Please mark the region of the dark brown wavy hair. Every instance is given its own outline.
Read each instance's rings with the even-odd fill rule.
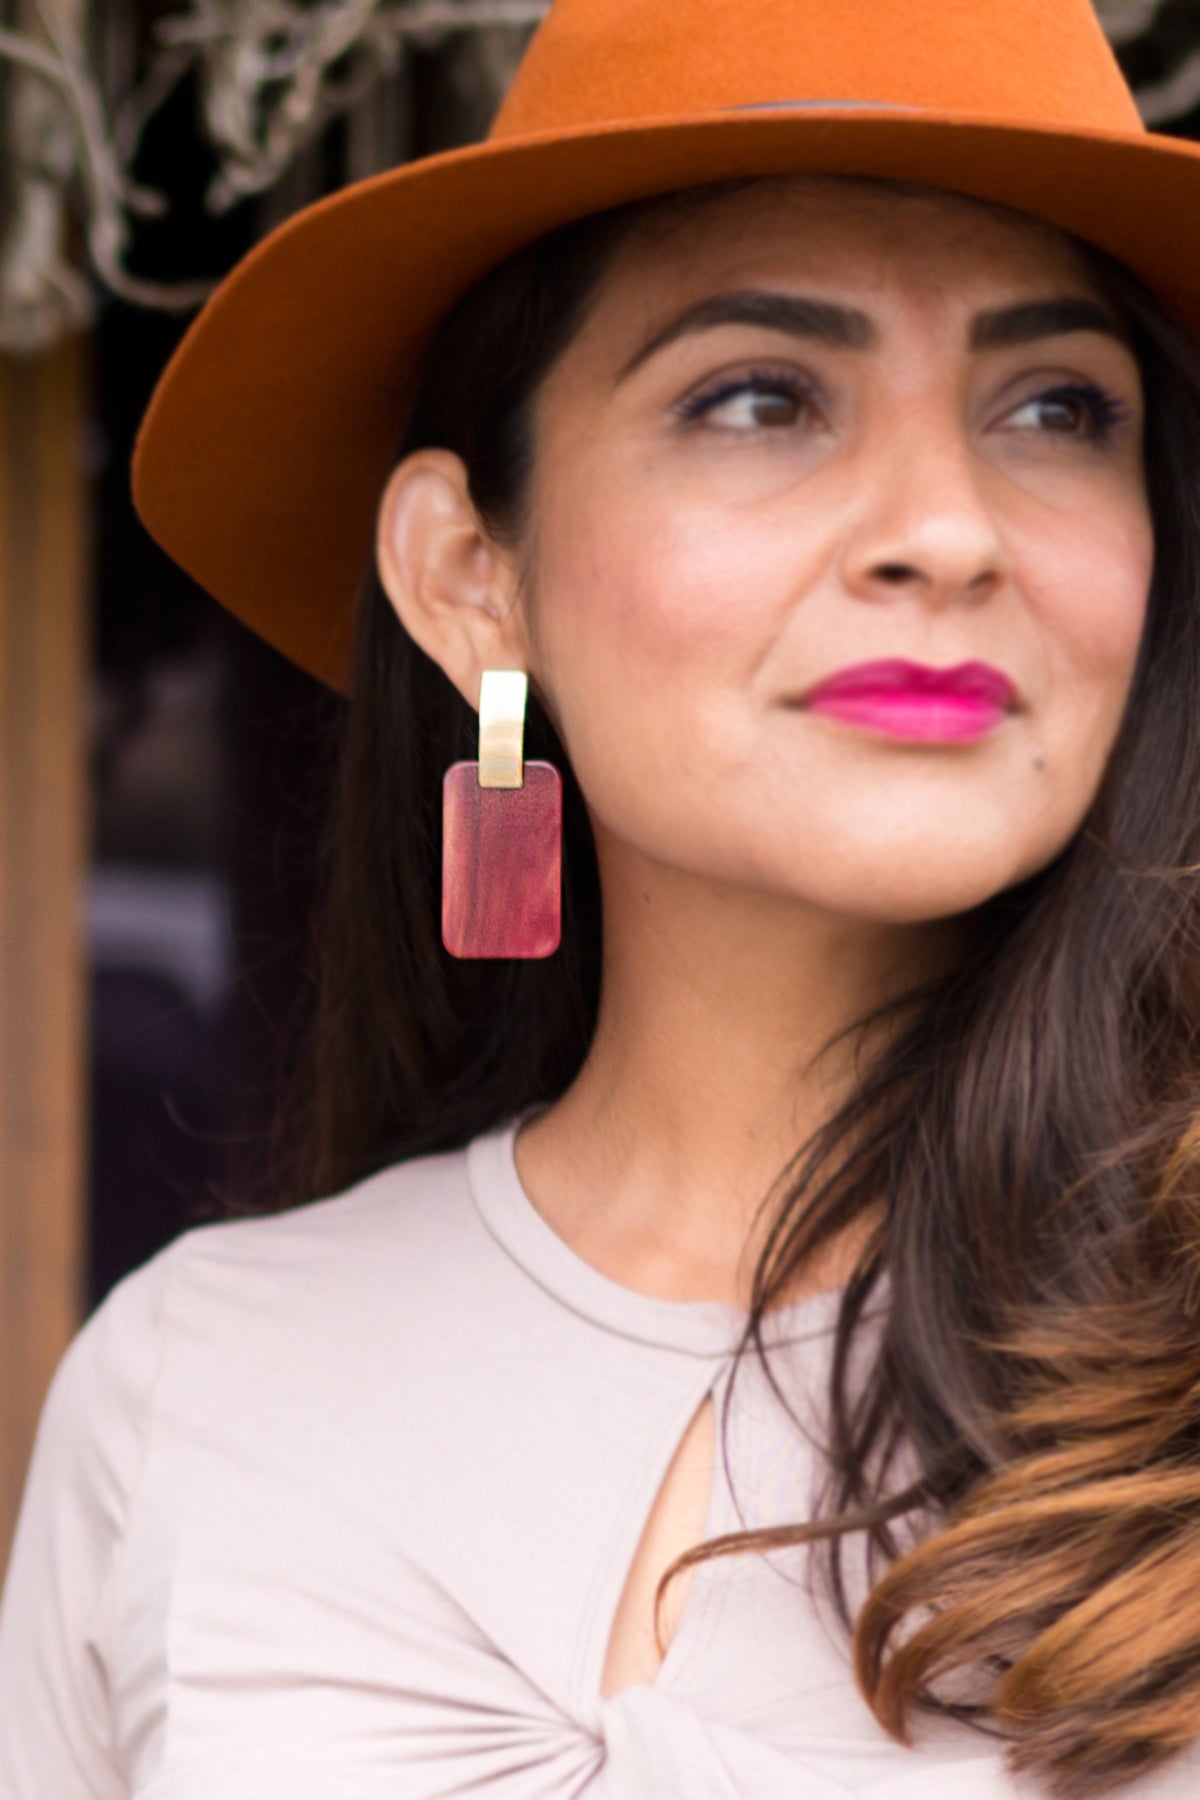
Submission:
[[[1112,1792],[1200,1734],[1200,951],[1200,354],[1128,271],[1082,243],[1077,248],[1129,328],[1147,391],[1146,465],[1157,551],[1145,633],[1122,729],[1084,825],[1046,868],[977,909],[975,948],[959,967],[846,1028],[864,1050],[853,1095],[795,1155],[777,1185],[743,1347],[763,1355],[762,1314],[818,1249],[871,1210],[883,1216],[843,1294],[834,1338],[823,1494],[815,1517],[786,1530],[740,1534],[696,1548],[667,1573],[714,1554],[817,1542],[866,1701],[903,1743],[920,1711],[955,1712],[1005,1740],[1009,1764],[1071,1800]],[[275,1209],[340,1191],[388,1163],[456,1147],[569,1086],[587,1052],[596,1017],[602,949],[600,889],[588,816],[568,759],[532,688],[525,751],[564,771],[563,944],[547,961],[456,961],[440,945],[440,780],[448,763],[476,754],[477,715],[402,628],[372,574],[361,595],[354,688],[335,743],[309,977],[298,1004],[289,1069],[260,1183],[229,1210]],[[523,251],[469,294],[433,344],[399,450],[444,445],[464,458],[479,515],[500,539],[522,542],[532,457],[531,404],[542,378],[580,325],[615,244],[705,197],[672,197],[573,225]],[[854,1616],[842,1563],[848,1534],[865,1550],[872,1588]],[[869,1300],[888,1299],[865,1371],[849,1376]]]

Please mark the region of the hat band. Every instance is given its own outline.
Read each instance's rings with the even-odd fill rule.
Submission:
[[[929,109],[911,104],[880,100],[859,100],[835,98],[809,98],[743,103],[719,109],[726,112],[815,109],[835,107],[850,110],[877,110],[911,112],[923,112]]]

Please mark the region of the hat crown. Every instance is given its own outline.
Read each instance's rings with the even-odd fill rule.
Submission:
[[[1088,0],[714,0],[556,0],[527,52],[491,133],[493,139],[742,108],[819,102],[901,107],[1004,122],[1126,133],[1143,128],[1135,103]]]

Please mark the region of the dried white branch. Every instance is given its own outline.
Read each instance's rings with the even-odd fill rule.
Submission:
[[[1200,106],[1200,48],[1167,78],[1158,84],[1141,88],[1137,96],[1144,120],[1149,126],[1162,125],[1185,117]]]
[[[91,322],[93,311],[91,288],[85,276],[71,265],[64,253],[62,189],[55,178],[30,175],[18,184],[0,258],[0,348],[16,354],[30,354],[48,347],[66,333],[82,329]]]
[[[70,265],[65,248],[67,229],[67,191],[75,165],[77,146],[66,75],[53,51],[24,40],[19,44],[18,69],[11,82],[5,146],[9,167],[10,212],[0,252],[0,342],[14,351],[33,351],[86,324],[91,318],[91,293],[85,278]]]
[[[48,10],[43,8],[44,25],[57,58],[61,86],[69,103],[80,140],[80,170],[88,187],[92,208],[154,213],[162,211],[164,204],[160,197],[135,184],[122,167],[117,157],[99,89],[88,71],[79,43],[63,33]]]
[[[538,24],[549,10],[549,0],[413,0],[407,5],[382,6],[378,15],[381,29],[403,35],[410,41],[426,46],[435,44],[448,34],[466,29],[476,30],[500,28],[519,29]]]
[[[299,151],[396,68],[408,41],[427,41],[481,24],[531,24],[546,10],[544,0],[456,0],[391,6],[384,17],[378,0],[333,0],[316,7],[271,0],[193,0],[189,12],[162,22],[159,48],[140,87],[125,97],[112,118],[82,44],[82,9],[39,4],[40,39],[0,27],[0,57],[18,66],[10,96],[7,215],[0,250],[0,348],[32,351],[89,322],[94,308],[87,276],[71,265],[65,250],[68,212],[78,197],[92,270],[113,293],[144,305],[187,310],[207,297],[211,283],[166,284],[141,280],[126,268],[134,218],[165,211],[166,200],[135,181],[131,172],[146,126],[185,75],[199,69],[204,120],[220,164],[207,200],[216,211],[272,186]]]
[[[1097,12],[1111,43],[1120,46],[1144,35],[1153,25],[1161,7],[1162,0],[1097,0]]]
[[[129,274],[125,266],[133,217],[162,213],[166,200],[135,182],[128,171],[133,158],[120,156],[99,89],[85,61],[82,44],[48,6],[38,10],[47,43],[43,45],[8,31],[0,35],[0,54],[11,55],[23,72],[15,84],[12,118],[11,214],[0,250],[0,347],[26,352],[47,346],[66,330],[90,323],[93,307],[85,273],[70,266],[64,250],[68,201],[75,184],[80,187],[89,259],[93,269],[112,291],[138,304],[189,310],[205,298],[212,284],[147,282]]]
[[[396,73],[411,49],[425,50],[460,32],[533,27],[547,12],[549,0],[178,0],[178,10],[155,25],[155,48],[139,86],[130,92],[107,97],[86,56],[83,23],[87,0],[37,0],[42,30],[37,38],[0,26],[0,59],[15,64],[6,123],[9,209],[0,241],[0,348],[34,348],[87,321],[92,307],[88,280],[66,255],[70,212],[82,217],[91,271],[113,292],[145,305],[187,309],[205,297],[209,283],[149,283],[129,274],[127,264],[135,220],[164,210],[166,200],[135,181],[132,172],[146,128],[184,78],[196,78],[205,132],[218,162],[206,203],[217,212],[273,187],[304,148]],[[1168,79],[1137,94],[1148,125],[1168,125],[1200,105],[1200,46]],[[1130,44],[1154,28],[1165,0],[1095,0],[1101,21],[1114,45]],[[93,25],[105,29],[98,0]]]
[[[376,0],[373,10],[378,28],[394,36],[418,38],[430,32],[440,37],[456,32],[498,27],[521,28],[539,22],[549,9],[550,0],[404,0],[392,5]],[[222,4],[222,0],[199,0],[197,11],[160,20],[156,33],[164,44],[190,44],[200,48],[246,32],[251,23],[254,35],[294,37],[310,35],[318,9],[291,4],[286,0],[250,0],[239,7]],[[323,10],[340,10],[336,4]]]
[[[63,78],[59,62],[54,54],[23,35],[6,28],[0,27],[0,58],[12,61],[23,67],[34,71],[57,85]]]
[[[380,5],[380,0],[335,0],[313,9],[283,0],[253,0],[235,7],[222,0],[196,0],[193,12],[163,21],[158,32],[164,44],[189,49],[203,55],[203,101],[208,135],[221,154],[221,164],[208,196],[209,207],[218,212],[272,186],[301,149],[321,134],[332,120],[351,110],[374,84],[394,74],[408,46],[427,47],[454,33],[496,27],[521,28],[536,24],[546,13],[548,0],[408,0],[407,4]]]
[[[147,126],[194,65],[197,56],[193,50],[180,48],[163,50],[152,62],[144,79],[120,104],[113,123],[113,140],[117,155],[125,166],[131,167]]]
[[[266,9],[272,24],[266,31],[253,6],[245,9],[236,29],[223,40],[211,41],[205,66],[204,105],[210,136],[224,153],[221,169],[207,199],[214,211],[224,210],[246,195],[271,187],[295,154],[395,63],[373,45],[363,45],[377,0],[342,0],[342,4],[302,13],[289,20],[277,5]],[[354,49],[359,53],[355,76],[333,84],[329,72]],[[277,38],[290,30],[291,35],[280,49]],[[273,87],[277,89],[268,102],[263,95]]]

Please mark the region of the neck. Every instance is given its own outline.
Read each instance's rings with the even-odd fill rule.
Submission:
[[[519,1134],[517,1166],[530,1197],[558,1234],[603,1272],[631,1287],[672,1299],[716,1299],[744,1306],[770,1210],[761,1205],[789,1159],[848,1095],[853,1077],[853,1041],[822,1054],[829,1039],[853,1019],[936,971],[957,937],[950,923],[906,925],[833,916],[790,898],[716,886],[608,845],[598,834],[604,902],[604,967],[597,1029],[586,1061],[565,1095]],[[787,1298],[793,1301],[847,1279],[870,1225],[866,1220],[802,1276]]]

